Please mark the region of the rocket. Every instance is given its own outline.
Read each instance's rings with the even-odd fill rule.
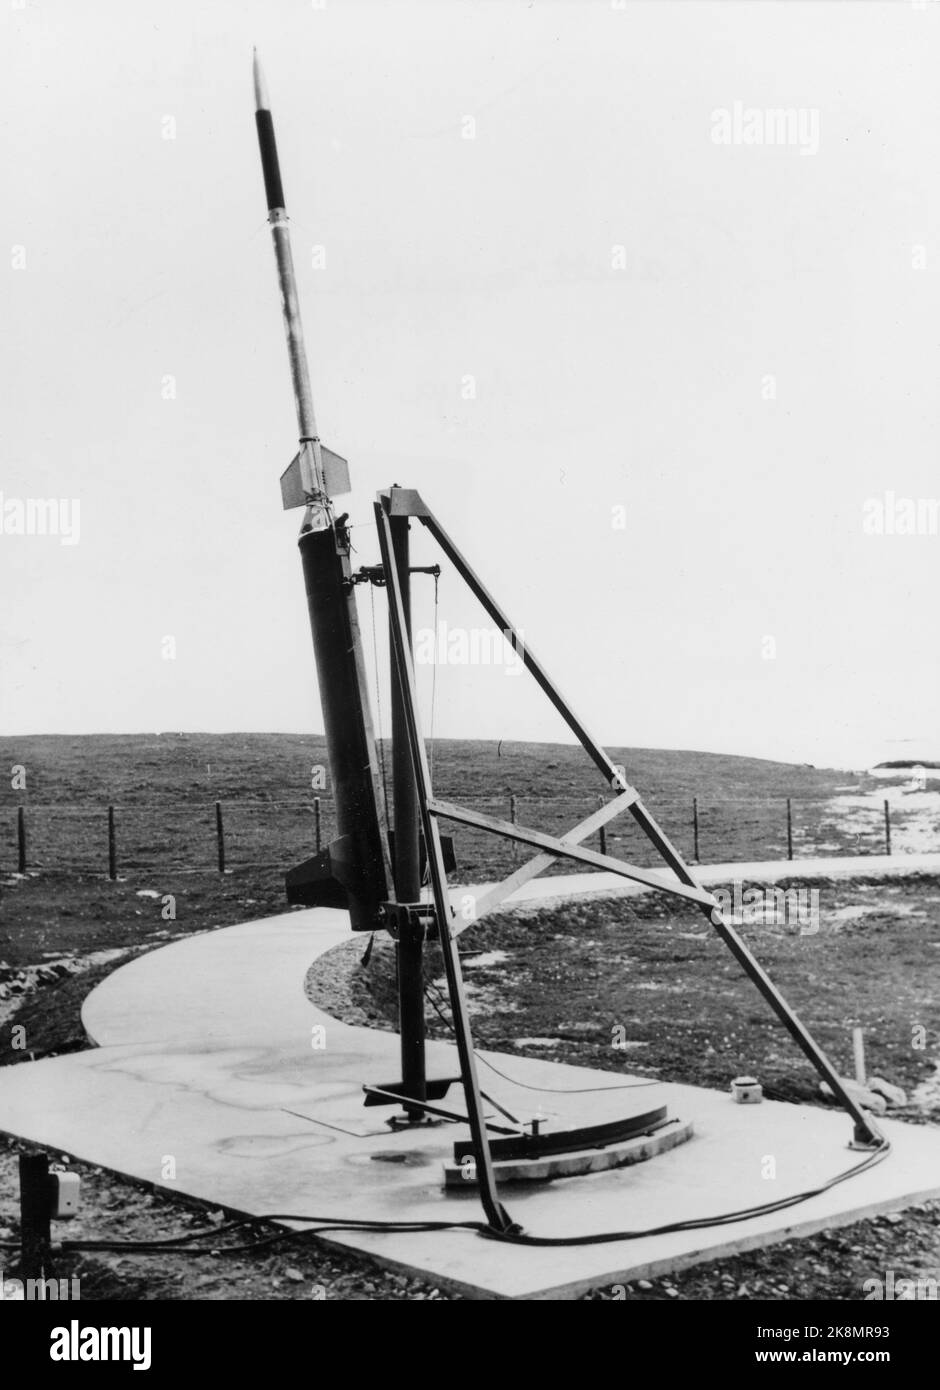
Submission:
[[[383,925],[383,904],[394,897],[378,791],[377,760],[350,559],[350,540],[345,515],[336,518],[332,498],[350,490],[347,462],[322,444],[318,435],[291,248],[290,233],[270,105],[257,51],[253,60],[256,123],[271,233],[274,247],[299,437],[299,451],[281,478],[282,507],[305,507],[299,543],[315,656],[338,833],[330,845],[286,874],[287,898],[292,903],[348,907],[353,930],[375,930]]]

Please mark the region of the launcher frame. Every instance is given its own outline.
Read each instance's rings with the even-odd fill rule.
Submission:
[[[457,943],[460,934],[560,858],[609,871],[638,884],[695,903],[853,1121],[853,1147],[878,1148],[885,1140],[874,1120],[848,1092],[835,1068],[722,912],[714,896],[704,888],[623,774],[587,729],[505,613],[416,490],[395,486],[379,494],[374,509],[389,607],[392,666],[396,855],[403,855],[404,877],[396,871],[396,901],[387,905],[397,916],[402,1081],[389,1088],[367,1088],[373,1103],[412,1100],[411,1119],[435,1110],[427,1100],[440,1098],[450,1081],[428,1082],[425,1074],[422,948],[429,919],[433,921],[442,951],[480,1196],[490,1227],[503,1232],[514,1226],[499,1198],[488,1132],[491,1128],[484,1111]],[[613,799],[562,836],[552,835],[442,800],[435,796],[419,715],[410,630],[410,600],[407,528],[411,519],[421,522],[487,613],[522,658],[528,671],[580,742],[603,777]],[[459,921],[450,901],[440,820],[465,824],[530,847],[538,853],[478,899],[471,919]],[[673,874],[673,878],[584,847],[584,839],[627,810]],[[432,902],[420,902],[420,880],[416,871],[418,823],[426,850]]]

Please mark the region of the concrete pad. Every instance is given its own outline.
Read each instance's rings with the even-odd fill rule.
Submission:
[[[475,1192],[445,1192],[442,1169],[464,1127],[450,1125],[394,1134],[383,1123],[383,1110],[362,1109],[362,1082],[390,1082],[399,1070],[395,1036],[344,1025],[309,1004],[302,988],[311,959],[349,935],[345,913],[316,909],[207,933],[140,957],[108,978],[87,1000],[83,1017],[97,1049],[0,1070],[0,1129],[166,1189],[254,1215],[289,1213],[389,1220],[481,1218]],[[634,1167],[561,1180],[535,1189],[507,1188],[504,1204],[530,1234],[555,1236],[633,1229],[729,1212],[816,1186],[860,1159],[846,1148],[852,1125],[843,1113],[774,1103],[739,1107],[725,1094],[502,1054],[482,1054],[513,1081],[480,1067],[484,1088],[510,1109],[531,1110],[536,1102],[568,1123],[596,1122],[663,1104],[696,1131],[689,1143]],[[328,1239],[477,1298],[573,1297],[587,1289],[653,1275],[940,1195],[940,1134],[935,1128],[887,1123],[894,1150],[878,1167],[788,1211],[721,1228],[561,1249],[505,1246],[468,1231],[433,1233],[338,1233]],[[456,1049],[437,1042],[429,1047],[430,1075],[457,1075]],[[176,1160],[175,1180],[162,1177],[168,1156]]]

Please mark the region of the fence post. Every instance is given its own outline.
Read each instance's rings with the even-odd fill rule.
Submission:
[[[791,798],[788,797],[786,802],[787,818],[787,856],[789,860],[793,859],[792,821],[792,813]]]
[[[315,832],[315,842],[317,853],[321,848],[321,805],[319,797],[314,797],[314,804]]]
[[[115,881],[117,876],[116,861],[116,845],[115,824],[114,805],[108,805],[108,876],[111,881]]]
[[[222,802],[217,800],[215,804],[218,862],[218,870],[220,874],[224,874],[226,866],[225,855],[224,828],[223,823]]]
[[[694,843],[693,856],[695,862],[700,864],[699,843],[699,830],[698,807],[697,797],[693,797],[693,839]]]
[[[18,873],[23,874],[26,870],[26,862],[27,856],[26,841],[25,809],[22,805],[18,807],[17,822],[18,846]]]
[[[886,849],[886,853],[889,857],[892,853],[891,842],[890,810],[888,801],[886,798],[883,803],[884,809],[884,820]]]
[[[600,852],[605,855],[607,854],[607,828],[605,823],[600,826]],[[603,807],[605,803],[603,797],[598,797],[598,806]]]
[[[510,820],[515,825],[517,821],[517,814],[516,797],[514,793],[510,793]],[[512,841],[511,849],[513,862],[516,862],[518,847],[516,841]]]

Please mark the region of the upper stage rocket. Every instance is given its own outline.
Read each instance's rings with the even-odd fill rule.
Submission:
[[[289,225],[266,83],[255,51],[253,67],[257,127],[268,212],[275,254],[299,436],[299,451],[281,479],[283,507],[306,507],[299,542],[312,632],[338,833],[329,846],[287,874],[287,900],[308,905],[348,906],[353,930],[372,930],[382,925],[381,905],[393,897],[378,792],[376,752],[352,576],[349,535],[343,517],[335,518],[332,497],[350,489],[347,462],[322,445],[318,435],[291,248]]]

